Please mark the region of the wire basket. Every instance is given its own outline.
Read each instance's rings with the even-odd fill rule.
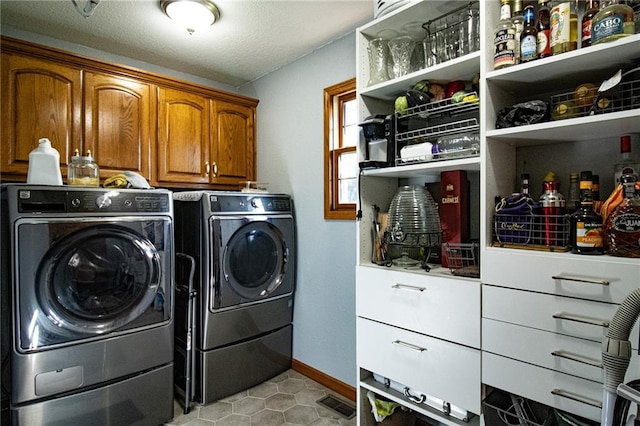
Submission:
[[[445,255],[447,264],[453,275],[476,278],[480,278],[479,259],[479,247],[478,243],[450,243],[444,243]]]
[[[640,108],[640,80],[636,80],[620,83],[618,88],[602,93],[598,93],[597,87],[593,85],[591,87],[583,85],[579,90],[555,95],[551,96],[551,104],[552,120],[558,120],[582,117],[594,114],[600,114],[612,112],[622,111]]]
[[[536,214],[524,215],[516,215],[498,214],[494,216],[493,236],[494,246],[514,248],[525,248],[546,251],[568,251],[570,247],[570,238],[569,233],[570,227],[568,215],[540,215]]]

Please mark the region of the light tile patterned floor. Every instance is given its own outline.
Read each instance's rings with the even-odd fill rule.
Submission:
[[[178,426],[295,426],[301,425],[316,426],[339,426],[356,425],[356,416],[348,420],[336,412],[320,405],[316,401],[329,394],[353,406],[353,402],[347,401],[341,396],[303,375],[292,370],[288,371],[252,388],[208,405],[192,404],[191,412],[184,416],[182,406],[175,401],[174,406],[175,417],[165,425]]]

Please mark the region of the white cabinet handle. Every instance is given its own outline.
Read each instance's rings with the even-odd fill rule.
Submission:
[[[609,327],[609,322],[604,320],[595,320],[587,318],[582,317],[575,315],[563,313],[558,313],[551,316],[556,319],[560,319],[582,323],[592,325],[603,327]]]
[[[391,343],[394,344],[395,344],[409,348],[416,351],[421,352],[426,351],[426,348],[418,346],[399,340],[396,340]]]
[[[590,279],[575,277],[559,274],[561,275],[553,275],[551,279],[558,280],[570,281],[579,282],[593,284],[597,284],[605,286],[609,286],[610,282],[606,280]]]
[[[602,403],[598,401],[593,400],[586,397],[556,388],[551,391],[552,394],[569,399],[593,406],[597,408],[602,408]]]
[[[551,353],[551,355],[570,360],[593,366],[599,368],[603,368],[602,363],[597,361],[561,350],[556,350]]]
[[[403,284],[398,283],[394,285],[393,284],[392,288],[397,289],[404,289],[421,292],[427,289],[425,287],[421,287]]]

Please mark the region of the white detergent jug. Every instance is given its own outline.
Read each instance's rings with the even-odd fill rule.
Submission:
[[[27,178],[27,184],[52,185],[63,186],[60,165],[60,157],[58,151],[52,147],[49,139],[42,137],[39,141],[39,146],[29,154],[29,164]]]

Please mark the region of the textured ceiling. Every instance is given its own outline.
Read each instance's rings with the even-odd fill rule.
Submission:
[[[191,34],[175,25],[161,10],[159,0],[101,0],[90,17],[86,19],[75,9],[71,0],[0,0],[1,25],[46,36],[179,71],[236,87],[269,73],[352,31],[359,26],[373,19],[373,0],[214,0],[222,15],[213,26]],[[75,0],[82,9],[88,0]]]

